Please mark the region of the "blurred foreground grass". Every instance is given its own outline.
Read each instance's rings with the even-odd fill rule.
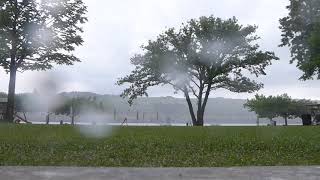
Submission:
[[[238,166],[262,166],[285,165],[320,165],[320,127],[133,127],[113,128],[113,132],[110,136],[102,138],[94,138],[86,137],[80,133],[77,128],[69,126],[18,125],[12,125],[0,124],[0,166],[93,166],[98,167],[102,166],[113,167],[203,167]]]

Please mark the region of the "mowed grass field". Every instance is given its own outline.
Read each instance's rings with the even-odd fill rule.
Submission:
[[[93,138],[87,137],[78,132],[78,128],[67,126],[18,125],[10,125],[0,124],[0,166],[83,166],[106,167],[218,167],[241,166],[262,166],[285,165],[320,165],[320,127],[131,127],[113,128],[113,132],[111,136],[102,138]]]

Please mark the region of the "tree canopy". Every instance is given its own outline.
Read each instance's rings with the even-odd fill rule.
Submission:
[[[301,79],[305,80],[310,79],[316,76],[320,80],[320,18],[320,0],[290,0],[290,5],[286,7],[289,11],[289,16],[280,19],[282,34],[282,44],[279,46],[289,46],[291,51],[292,59],[290,63],[297,62],[297,67],[304,72],[304,73]]]
[[[247,101],[244,107],[248,108],[251,112],[255,112],[258,116],[258,118],[267,118],[271,120],[276,117],[280,117],[284,118],[285,122],[285,125],[288,125],[288,119],[292,119],[297,117],[301,117],[304,114],[309,114],[308,110],[307,105],[312,104],[312,102],[308,100],[295,100],[286,94],[281,94],[283,95],[273,96],[269,96],[267,97],[263,95],[257,95],[252,99]]]
[[[105,110],[104,104],[101,102],[97,102],[96,98],[95,97],[91,98],[92,97],[87,98],[83,97],[77,97],[75,98],[64,98],[63,102],[59,105],[58,106],[53,108],[52,111],[56,114],[60,114],[70,116],[78,116],[87,112],[93,111],[94,112],[104,112]],[[71,109],[72,107],[72,111]]]
[[[310,50],[312,66],[320,67],[320,22],[316,24],[314,29],[311,33],[311,35],[309,39]],[[320,7],[319,8],[320,10]]]
[[[8,99],[8,106],[6,118],[9,121],[13,120],[13,114],[16,73],[17,71],[36,70],[44,70],[52,68],[54,64],[62,64],[71,65],[75,62],[81,61],[71,53],[76,47],[82,44],[83,40],[80,35],[83,31],[80,25],[87,21],[86,15],[87,8],[81,0],[0,0],[0,64],[10,75]]]
[[[43,70],[52,68],[52,63],[61,64],[66,64],[70,65],[81,60],[70,53],[76,48],[75,47],[80,45],[84,42],[79,34],[83,30],[78,25],[84,23],[88,20],[84,15],[87,12],[86,7],[81,0],[43,0],[39,1],[35,0],[0,0],[0,55],[2,56],[0,59],[0,65],[4,67],[7,71],[10,71],[10,67],[14,65],[14,68],[21,70]],[[15,62],[10,62],[13,55]]]
[[[143,53],[135,55],[130,61],[135,67],[131,74],[123,78],[118,81],[118,85],[129,84],[129,87],[122,94],[123,97],[129,97],[129,103],[139,96],[148,95],[147,90],[151,87],[161,85],[170,85],[174,88],[175,92],[181,92],[184,94],[189,107],[190,114],[194,125],[203,125],[203,118],[207,102],[211,91],[221,88],[229,90],[233,92],[254,92],[264,86],[244,75],[252,74],[256,76],[265,75],[265,68],[271,64],[271,60],[278,59],[273,52],[266,52],[259,50],[259,45],[254,42],[260,38],[255,34],[257,27],[249,25],[245,26],[240,25],[235,17],[225,20],[211,16],[198,19],[193,19],[182,25],[180,29],[170,28],[158,36],[156,40],[150,40],[146,45],[142,46]],[[197,98],[197,113],[195,114],[191,100],[192,96]]]
[[[267,118],[271,120],[276,117],[278,116],[275,110],[274,106],[270,105],[274,102],[270,101],[274,99],[271,97],[267,97],[263,95],[259,95],[257,94],[254,99],[248,100],[247,101],[245,105],[243,106],[249,109],[249,111],[254,112],[258,115],[258,118]]]

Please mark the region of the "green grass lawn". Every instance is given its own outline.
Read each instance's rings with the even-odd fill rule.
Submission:
[[[0,166],[30,165],[35,166],[80,166],[135,167],[200,167],[235,166],[258,166],[287,165],[320,165],[320,127],[204,127],[134,127],[114,128],[114,132],[111,136],[103,138],[91,138],[81,135],[76,128],[69,126],[15,125],[6,125],[2,124],[0,127]]]

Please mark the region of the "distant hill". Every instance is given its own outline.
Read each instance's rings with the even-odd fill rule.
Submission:
[[[190,122],[191,120],[187,105],[184,98],[164,97],[141,97],[137,99],[132,107],[129,106],[126,100],[118,96],[112,95],[101,95],[89,92],[73,92],[67,93],[65,92],[60,94],[69,98],[76,97],[96,97],[97,101],[102,102],[106,108],[109,115],[112,119],[116,119],[116,121],[120,121],[127,117],[130,122],[140,122],[183,123]],[[230,124],[255,124],[257,119],[255,113],[247,111],[243,106],[246,100],[242,99],[214,98],[210,98],[207,105],[205,117],[205,123],[214,124],[219,124],[223,123]],[[295,120],[292,120],[293,123],[300,123],[299,119]],[[282,124],[282,118],[277,120]],[[261,122],[268,123],[266,119]],[[195,105],[195,100],[192,101]]]
[[[105,115],[101,116],[105,120],[109,122],[122,122],[126,117],[129,122],[136,123],[191,123],[191,120],[187,104],[184,98],[175,98],[170,96],[164,97],[141,97],[134,101],[134,105],[130,107],[126,100],[117,95],[102,95],[90,92],[63,92],[58,94],[57,99],[73,98],[77,97],[86,98],[95,98],[98,103],[102,103],[105,108]],[[257,117],[254,112],[250,112],[243,106],[246,100],[242,99],[216,98],[210,98],[206,108],[205,119],[205,123],[212,124],[256,124]],[[27,111],[34,112],[27,115],[32,121],[42,121],[45,119],[47,108],[40,103],[32,100],[37,99],[38,95],[35,93],[24,93],[17,95]],[[55,121],[65,120],[69,117],[58,116],[51,118]],[[290,120],[290,123],[301,123],[301,119],[296,119],[294,120]],[[80,117],[78,121],[86,121],[88,117]],[[267,119],[262,119],[260,123],[269,123]],[[281,125],[283,123],[283,119],[279,118],[277,120]],[[194,98],[192,101],[195,107],[196,101]],[[4,92],[1,97],[7,97]]]

